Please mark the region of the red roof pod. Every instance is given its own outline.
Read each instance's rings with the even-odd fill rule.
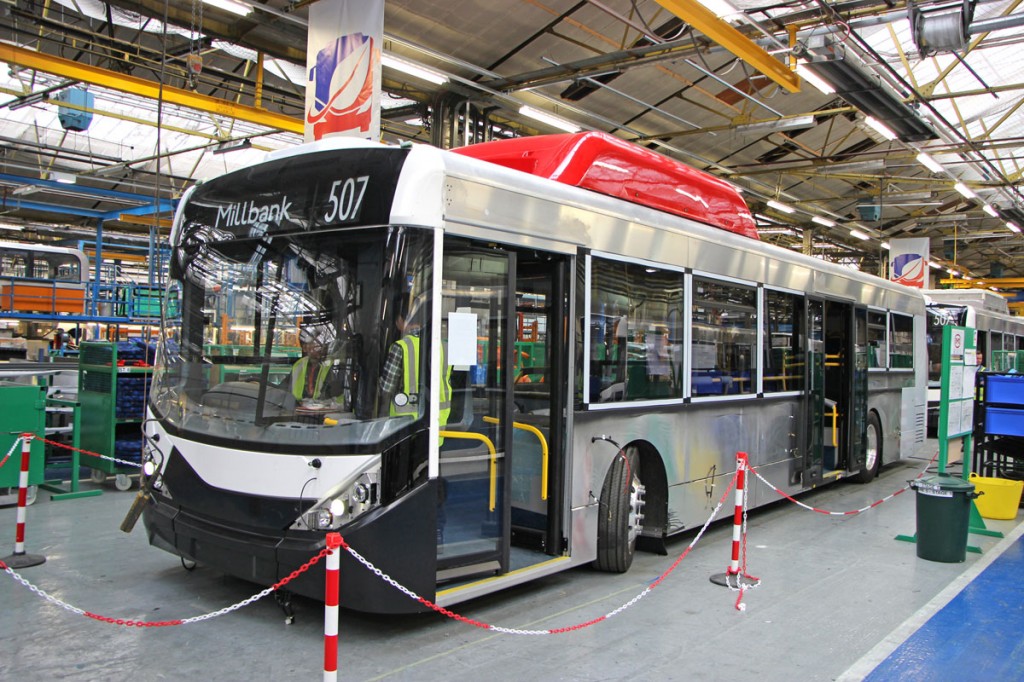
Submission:
[[[723,180],[646,148],[603,132],[591,131],[581,133],[532,136],[477,144],[452,150],[457,153],[617,198],[691,219],[758,240],[754,218],[738,190]]]

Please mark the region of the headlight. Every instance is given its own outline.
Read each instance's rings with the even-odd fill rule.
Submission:
[[[337,492],[333,492],[312,508],[302,514],[292,525],[292,529],[328,531],[337,530],[380,504],[379,480],[379,469],[361,474],[352,484],[340,488]]]

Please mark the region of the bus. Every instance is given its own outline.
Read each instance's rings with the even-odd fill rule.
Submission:
[[[1013,370],[1024,371],[1024,318],[1010,315],[1007,299],[992,291],[977,289],[925,290],[927,310],[928,396],[928,433],[932,436],[937,433],[941,384],[942,328],[947,324],[977,329],[976,341],[979,363],[987,370],[1000,372]]]
[[[86,284],[88,276],[88,261],[85,253],[78,249],[38,244],[27,244],[12,242],[0,242],[0,313],[53,315],[62,314],[84,314],[86,302]]]
[[[576,566],[626,572],[637,550],[666,553],[666,539],[702,525],[731,480],[739,450],[780,489],[795,494],[844,477],[866,482],[925,439],[924,299],[918,290],[758,241],[749,209],[732,185],[608,134],[589,132],[481,143],[452,152],[415,144],[389,145],[344,138],[313,142],[192,187],[182,198],[172,229],[168,290],[179,303],[179,316],[165,316],[149,402],[146,502],[141,515],[152,545],[254,583],[271,585],[310,559],[333,530],[394,580],[437,605],[451,605]],[[342,605],[360,612],[399,613],[425,609],[342,553]],[[330,348],[337,397],[308,400],[288,385],[297,339],[309,325]],[[418,364],[399,389],[387,389],[386,361],[413,309],[422,320],[417,343],[402,346]],[[288,584],[298,594],[322,598],[322,575],[314,569]],[[776,499],[754,487],[751,507]],[[213,342],[233,344],[230,355],[207,352]]]

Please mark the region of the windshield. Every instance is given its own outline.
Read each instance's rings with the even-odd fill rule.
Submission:
[[[423,230],[392,226],[362,227],[244,237],[220,231],[186,211],[179,247],[175,252],[169,298],[181,300],[180,316],[166,318],[154,376],[153,407],[166,424],[199,440],[268,451],[311,449],[322,453],[378,450],[382,442],[420,419],[426,409],[425,371],[411,384],[396,385],[386,361],[415,314],[423,324],[430,314],[425,302],[431,279],[432,234]],[[428,344],[426,338],[411,351],[425,358]],[[395,410],[396,400],[405,408]]]

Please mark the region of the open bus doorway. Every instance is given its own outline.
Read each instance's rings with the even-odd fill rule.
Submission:
[[[452,333],[454,323],[475,336],[475,365],[453,367],[451,412],[444,426],[439,462],[439,490],[437,579],[440,586],[452,587],[454,583],[509,572],[561,554],[565,545],[563,529],[565,413],[556,407],[567,400],[565,312],[568,260],[563,256],[526,250],[512,251],[454,238],[446,240],[442,279],[444,336]]]
[[[813,487],[832,477],[838,477],[847,471],[855,471],[864,467],[867,412],[867,309],[845,302],[810,298],[808,302],[807,323],[809,338],[807,361],[809,384],[805,395],[804,460],[804,486]]]

